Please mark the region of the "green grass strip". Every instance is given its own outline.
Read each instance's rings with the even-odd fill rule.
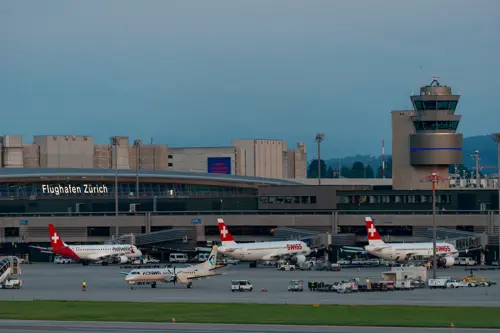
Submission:
[[[295,305],[232,303],[155,303],[123,302],[50,301],[38,301],[0,301],[0,319],[80,321],[116,321],[139,322],[171,322],[173,317],[178,322],[202,323],[261,324],[304,325],[374,326],[426,327],[448,327],[452,322],[456,327],[479,328],[500,328],[499,307],[443,307],[409,306],[360,306],[338,305],[320,305],[317,309],[312,305]]]

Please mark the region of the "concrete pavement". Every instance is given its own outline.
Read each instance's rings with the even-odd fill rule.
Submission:
[[[156,290],[146,286],[132,290],[124,283],[124,276],[119,274],[121,270],[118,266],[103,266],[59,265],[49,264],[23,265],[23,274],[19,277],[24,281],[20,290],[0,290],[0,300],[78,300],[101,301],[154,302],[214,302],[225,303],[229,302],[295,304],[339,304],[372,305],[392,304],[398,305],[473,306],[500,306],[500,285],[483,288],[463,288],[448,290],[436,290],[426,289],[398,292],[341,294],[312,292],[305,290],[301,293],[287,292],[289,280],[300,279],[307,287],[307,281],[321,281],[330,282],[343,280],[355,277],[375,279],[380,279],[384,268],[346,269],[340,272],[306,271],[282,272],[272,268],[255,268],[251,269],[246,266],[227,267],[227,275],[213,277],[209,280],[195,281],[192,289],[187,289],[185,284],[160,284]],[[231,279],[247,279],[253,282],[254,292],[230,292],[230,283]],[[449,276],[459,278],[468,275],[464,268],[457,267],[438,271],[440,276]],[[477,272],[488,279],[500,282],[500,271]],[[87,283],[87,293],[81,293],[81,283],[84,279]],[[260,288],[266,288],[268,292],[261,292]]]
[[[498,330],[449,328],[422,328],[380,327],[344,327],[322,326],[294,326],[272,325],[211,324],[163,323],[127,323],[105,322],[68,322],[46,321],[30,321],[0,320],[0,333],[32,333],[37,332],[41,333],[50,332],[95,333],[126,332],[149,333],[163,332],[178,333],[283,333],[287,332],[292,333],[363,333],[367,332],[374,333],[400,333],[404,331],[406,333],[445,333],[449,332],[466,333],[481,333],[498,332]]]

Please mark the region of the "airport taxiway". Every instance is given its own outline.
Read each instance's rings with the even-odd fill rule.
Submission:
[[[86,333],[90,332],[97,333],[121,332],[156,333],[164,332],[177,333],[283,333],[287,332],[292,333],[362,333],[366,332],[375,333],[399,333],[404,330],[407,333],[440,333],[449,332],[450,328],[414,328],[370,327],[318,326],[300,326],[266,325],[216,324],[154,323],[127,323],[105,322],[67,322],[45,321],[32,321],[0,320],[0,333],[66,332],[81,333]],[[466,333],[481,333],[498,332],[498,330],[457,328],[453,328],[453,332]]]
[[[50,262],[30,265],[23,265],[21,278],[24,282],[20,290],[0,290],[0,300],[77,300],[100,301],[161,302],[235,302],[258,303],[299,304],[340,304],[373,305],[389,304],[400,305],[469,306],[500,306],[500,284],[490,287],[462,288],[447,290],[417,289],[419,290],[378,293],[359,293],[345,294],[313,292],[306,289],[302,293],[287,292],[289,280],[303,280],[305,289],[308,281],[317,281],[332,282],[357,277],[362,279],[380,280],[382,272],[388,270],[384,268],[346,269],[339,272],[317,271],[279,271],[274,268],[250,268],[245,264],[226,267],[226,275],[213,277],[207,280],[194,281],[192,289],[187,289],[185,284],[159,284],[156,289],[145,286],[132,290],[125,283],[120,271],[128,271],[116,266],[105,266],[57,265]],[[230,282],[234,279],[246,279],[252,281],[254,292],[230,292]],[[456,278],[462,278],[468,275],[463,266],[438,270],[438,276],[448,276]],[[475,272],[477,275],[496,282],[500,282],[500,270]],[[87,292],[81,292],[81,281],[87,281]],[[261,288],[266,288],[268,292],[261,292]]]

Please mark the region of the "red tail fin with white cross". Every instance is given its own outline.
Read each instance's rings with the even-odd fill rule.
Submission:
[[[367,228],[368,240],[369,245],[377,245],[384,244],[377,230],[371,217],[365,217],[366,227]]]
[[[234,241],[232,236],[224,222],[223,218],[219,218],[218,220],[217,218],[219,232],[222,245],[222,246],[233,245],[237,243]]]
[[[49,235],[52,248],[55,252],[58,249],[60,249],[67,246],[62,240],[60,236],[56,230],[53,224],[50,224],[48,225],[49,229]]]

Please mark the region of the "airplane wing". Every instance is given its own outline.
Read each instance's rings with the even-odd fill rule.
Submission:
[[[121,256],[124,254],[102,254],[100,255],[94,255],[89,257],[89,259],[99,261],[99,260],[103,260],[112,258],[116,258]]]
[[[190,281],[193,280],[206,279],[215,276],[222,275],[226,275],[223,273],[217,273],[215,274],[210,274],[199,276],[190,277],[186,277],[186,280]]]
[[[41,253],[46,253],[51,254],[55,252],[51,251],[51,248],[47,248],[38,246],[33,246],[31,245],[28,247],[33,248],[40,250]]]
[[[271,254],[269,255],[264,256],[261,260],[268,260],[270,261],[282,258],[286,258],[290,256],[290,255]]]
[[[191,253],[202,252],[206,252],[197,250],[199,248],[191,249],[184,249],[161,247],[154,247],[155,249],[159,249],[165,251],[180,253]],[[207,252],[209,252],[212,250],[210,249],[211,250]]]
[[[366,252],[366,250],[362,248],[355,247],[351,247],[345,246],[341,248],[340,249],[341,252],[358,253],[365,254]]]

